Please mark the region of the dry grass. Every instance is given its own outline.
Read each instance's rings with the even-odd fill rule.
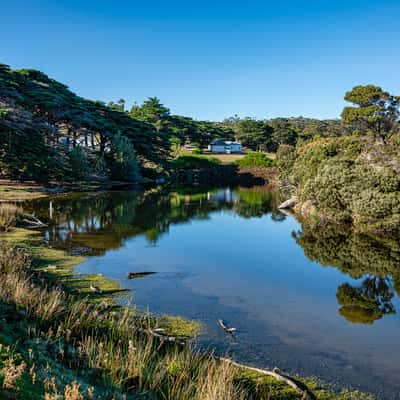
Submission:
[[[0,231],[4,231],[6,232],[10,230],[11,228],[15,226],[18,218],[22,213],[23,212],[22,208],[15,205],[14,204],[4,203],[5,204],[0,204]]]

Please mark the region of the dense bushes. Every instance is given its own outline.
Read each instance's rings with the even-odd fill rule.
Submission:
[[[171,167],[175,169],[191,169],[210,168],[214,167],[219,164],[220,164],[220,160],[214,157],[208,157],[197,155],[191,154],[193,155],[181,155],[171,162]]]
[[[241,167],[270,167],[275,165],[275,161],[268,157],[267,157],[265,153],[257,152],[253,152],[248,154],[247,154],[241,159],[237,161],[237,164]]]
[[[301,202],[311,201],[319,216],[330,220],[351,223],[360,231],[372,231],[382,233],[400,231],[400,179],[399,175],[400,161],[394,146],[400,147],[393,141],[387,144],[375,143],[373,139],[352,136],[348,137],[317,140],[297,149],[293,160],[294,149],[285,148],[279,151],[277,156],[278,164],[283,176],[288,178],[297,188],[297,194]]]

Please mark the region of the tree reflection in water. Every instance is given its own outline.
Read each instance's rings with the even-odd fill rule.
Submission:
[[[150,246],[155,246],[162,235],[168,234],[171,225],[188,223],[192,220],[204,220],[209,218],[210,213],[221,210],[230,210],[245,218],[261,217],[270,213],[276,222],[286,218],[278,212],[276,206],[278,199],[277,194],[256,189],[229,189],[180,188],[170,192],[151,190],[143,192],[119,191],[98,193],[76,194],[51,199],[51,215],[49,211],[49,200],[37,200],[33,202],[27,202],[24,206],[27,211],[33,212],[50,223],[45,235],[48,242],[55,246],[92,255],[102,255],[107,250],[120,248],[126,239],[139,235],[144,235]]]
[[[23,205],[28,211],[33,212],[41,218],[49,222],[49,227],[45,233],[47,241],[53,246],[91,255],[102,255],[105,251],[123,246],[125,240],[140,235],[144,236],[150,246],[156,246],[162,235],[168,234],[171,225],[188,223],[193,220],[207,220],[213,212],[226,210],[244,218],[258,218],[268,215],[275,222],[281,222],[287,217],[278,211],[279,195],[259,188],[216,189],[192,188],[178,188],[168,192],[154,189],[143,192],[123,191],[81,194],[52,198],[52,206],[49,211],[49,200],[39,200]],[[395,312],[392,300],[395,292],[400,293],[400,243],[397,238],[384,239],[358,234],[337,226],[325,226],[323,230],[303,222],[301,231],[293,233],[293,237],[309,259],[317,262],[323,266],[332,266],[347,274],[352,278],[362,280],[359,284],[342,283],[337,290],[337,299],[340,306],[339,313],[350,322],[371,324],[384,316]]]
[[[362,279],[361,283],[357,285],[343,284],[338,287],[336,297],[340,306],[339,313],[349,322],[356,323],[371,324],[385,315],[394,314],[395,310],[392,302],[395,292],[400,295],[400,271],[398,267],[400,263],[400,244],[398,238],[381,238],[358,234],[337,226],[326,226],[322,229],[303,222],[301,231],[293,233],[295,240],[303,249],[306,256],[324,266],[334,266],[354,279]]]

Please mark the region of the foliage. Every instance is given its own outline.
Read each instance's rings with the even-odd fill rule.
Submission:
[[[258,167],[265,168],[270,167],[275,165],[275,161],[267,156],[265,153],[257,152],[247,153],[242,159],[237,160],[236,163],[241,167]]]
[[[220,164],[220,159],[213,157],[208,157],[200,155],[196,155],[192,154],[193,155],[182,155],[178,157],[171,162],[171,167],[175,169],[195,169],[208,168],[212,168],[219,164]]]
[[[276,162],[280,173],[281,179],[287,179],[291,176],[296,158],[296,151],[294,146],[288,145],[280,145],[277,152],[276,157]]]
[[[69,162],[69,166],[71,170],[72,177],[77,179],[81,179],[85,177],[88,173],[88,161],[85,154],[83,150],[80,146],[74,146],[68,154]]]
[[[321,120],[301,117],[289,118],[275,118],[267,120],[259,120],[252,118],[246,118],[242,119],[236,116],[225,119],[222,123],[222,125],[233,130],[238,140],[241,140],[244,145],[254,150],[261,150],[271,152],[276,152],[280,145],[294,145],[310,141],[317,138],[341,136],[348,133],[346,127],[343,126],[340,120]]]
[[[176,146],[176,140],[180,140],[180,145],[185,144],[197,144],[200,148],[208,145],[214,138],[226,138],[233,139],[233,131],[225,127],[220,124],[209,121],[198,121],[191,118],[177,115],[171,115],[169,109],[162,104],[158,98],[152,97],[143,102],[141,106],[134,105],[131,110],[130,115],[140,120],[153,125],[157,131],[162,131],[167,137],[172,138]],[[176,147],[172,149],[173,156],[177,156]]]
[[[79,146],[86,151],[89,170],[94,170],[99,158],[103,158],[110,148],[113,136],[119,134],[127,138],[134,147],[142,166],[149,164],[163,167],[169,152],[168,140],[165,135],[156,131],[153,126],[133,118],[124,111],[123,101],[107,106],[102,102],[83,99],[70,91],[67,87],[39,71],[26,69],[20,70],[13,70],[1,63],[0,68],[0,108],[8,112],[2,114],[0,121],[0,175],[13,178],[45,181],[64,178],[71,172],[71,161],[75,165],[77,160],[74,148]],[[74,168],[78,172],[80,168]]]
[[[109,161],[111,173],[111,177],[116,180],[136,181],[139,176],[139,167],[136,156],[136,153],[130,140],[119,133],[113,136],[110,148],[110,152],[106,155]]]
[[[194,148],[196,149],[192,150],[192,154],[194,155],[198,155],[203,154],[203,151],[199,148]]]
[[[250,118],[245,118],[238,121],[237,125],[237,129],[236,136],[237,140],[241,142],[243,146],[247,147],[255,151],[265,151],[268,149],[268,145],[272,132],[272,128],[263,121]]]
[[[400,164],[398,153],[398,146],[395,140],[385,143],[376,144],[373,139],[363,136],[352,136],[339,138],[319,139],[297,148],[295,162],[292,158],[294,154],[285,150],[289,155],[279,154],[277,162],[284,176],[290,178],[292,182],[297,188],[298,197],[302,203],[310,201],[316,209],[320,218],[353,224],[359,231],[368,231],[385,234],[397,232],[399,228],[400,216],[400,180],[399,176]]]
[[[350,91],[345,94],[345,100],[353,103],[356,106],[345,107],[342,113],[343,122],[351,127],[355,131],[357,130],[366,133],[370,133],[379,138],[385,138],[392,133],[395,129],[398,130],[398,120],[400,113],[399,109],[400,103],[400,97],[394,96],[382,90],[379,86],[367,85],[365,86],[356,86]]]

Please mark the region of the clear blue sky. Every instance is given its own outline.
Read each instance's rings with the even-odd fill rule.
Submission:
[[[250,0],[245,1],[209,0],[160,1],[110,0],[11,0],[2,2],[0,14],[0,61],[14,68],[26,67],[39,69],[68,85],[72,90],[85,97],[107,101],[124,98],[130,106],[135,100],[140,103],[148,96],[158,96],[173,112],[198,118],[216,120],[235,114],[265,118],[279,116],[338,117],[344,104],[343,93],[356,84],[374,83],[395,94],[400,94],[400,0],[288,0],[284,1]]]

